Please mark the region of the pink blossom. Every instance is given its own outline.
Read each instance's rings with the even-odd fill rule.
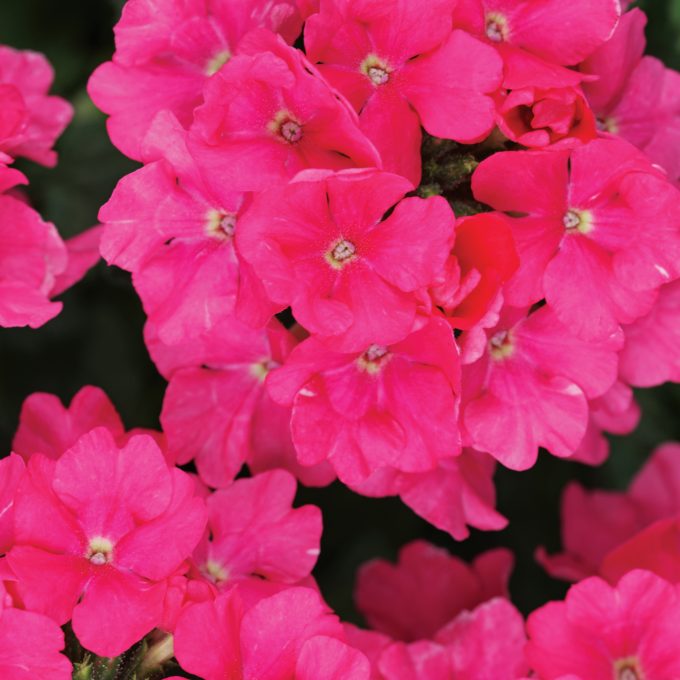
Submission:
[[[542,548],[538,553],[538,559],[553,576],[569,580],[578,580],[583,577],[599,573],[604,560],[609,554],[655,521],[676,516],[680,510],[678,503],[680,484],[680,444],[668,443],[657,448],[632,482],[627,492],[606,491],[600,490],[587,491],[574,482],[566,488],[562,500],[562,537],[564,553],[548,556]]]
[[[245,200],[244,195],[233,191],[227,186],[208,189],[201,177],[199,169],[186,148],[186,133],[173,115],[166,112],[158,115],[145,139],[143,150],[146,165],[120,181],[111,198],[100,210],[100,218],[105,224],[101,248],[108,262],[133,272],[133,282],[160,339],[166,344],[173,345],[193,339],[211,329],[215,319],[234,309],[239,282],[239,264],[233,248],[233,237]]]
[[[113,142],[124,154],[140,160],[140,145],[155,115],[162,110],[172,111],[186,128],[192,122],[192,112],[202,101],[202,91],[209,78],[238,53],[241,40],[251,29],[266,28],[281,33],[289,43],[294,41],[300,31],[301,21],[293,0],[249,0],[237,3],[212,0],[163,0],[160,4],[154,0],[131,0],[125,4],[121,19],[115,28],[116,50],[112,61],[101,65],[91,77],[88,91],[97,106],[110,116],[107,127]]]
[[[521,62],[533,67],[539,75],[550,65],[574,65],[582,61],[591,54],[611,36],[620,15],[619,0],[576,0],[570,3],[554,0],[537,3],[533,2],[519,3],[514,0],[459,0],[454,16],[455,24],[495,46],[503,57],[506,66]]]
[[[310,59],[318,64],[322,74],[351,101],[360,116],[362,128],[380,151],[385,169],[403,175],[417,185],[421,174],[420,146],[422,125],[430,135],[466,143],[481,141],[493,128],[493,101],[488,95],[499,87],[501,76],[501,61],[493,50],[464,32],[451,30],[455,3],[451,0],[437,0],[428,4],[427,13],[417,0],[380,2],[369,0],[361,2],[322,0],[319,13],[309,18],[305,28],[305,45]]]
[[[0,461],[0,555],[5,554],[12,546],[14,542],[14,503],[17,489],[25,471],[25,466],[21,458],[13,453]]]
[[[290,433],[291,408],[273,402],[265,387],[265,379],[272,369],[284,363],[296,343],[295,338],[274,319],[265,330],[255,330],[241,323],[230,315],[222,315],[211,333],[201,342],[189,341],[171,348],[164,348],[158,344],[150,344],[151,353],[160,369],[170,380],[164,400],[161,421],[168,440],[169,452],[181,465],[194,459],[201,479],[212,487],[227,487],[246,462],[254,473],[282,466],[308,484],[324,485],[333,480],[334,474],[328,462],[310,466],[300,465],[297,461]]]
[[[513,680],[524,677],[527,667],[523,652],[525,644],[524,621],[518,611],[506,599],[496,598],[477,606],[474,610],[462,612],[436,635],[434,641],[424,640],[409,644],[397,643],[390,646],[380,657],[379,666],[382,680],[474,680],[489,678],[496,680]]]
[[[635,8],[623,15],[612,38],[580,65],[580,69],[586,73],[596,75],[596,79],[587,81],[584,86],[588,99],[598,119],[599,126],[604,132],[622,137],[642,150],[654,162],[665,168],[674,182],[680,180],[680,162],[677,157],[680,146],[680,75],[674,70],[665,68],[662,62],[651,56],[643,56],[645,46],[644,29],[647,19],[640,9]]]
[[[620,371],[622,379],[632,385],[639,387],[648,387],[668,382],[680,382],[680,358],[676,350],[680,335],[677,319],[680,312],[680,283],[674,282],[660,288],[658,297],[649,313],[643,317],[624,327],[625,343],[620,356]]]
[[[223,185],[238,191],[259,191],[286,180],[306,168],[342,169],[360,167],[381,167],[381,160],[375,148],[359,128],[358,119],[348,103],[331,88],[300,51],[294,49],[264,30],[252,36],[246,54],[236,56],[206,84],[205,103],[196,109],[191,129],[190,148],[210,186]]]
[[[58,314],[62,307],[61,303],[51,302],[49,298],[56,284],[57,278],[66,270],[68,259],[67,251],[54,225],[43,221],[37,213],[22,201],[8,195],[0,195],[0,327],[29,326],[35,328],[44,324]]]
[[[530,665],[541,680],[555,680],[566,677],[581,680],[630,680],[644,678],[672,678],[680,674],[680,657],[677,653],[677,632],[680,627],[680,610],[677,589],[650,572],[636,570],[624,576],[615,588],[595,576],[571,587],[564,601],[548,603],[529,616],[527,627],[530,640],[526,652]]]
[[[507,584],[513,564],[512,553],[503,549],[493,550],[482,554],[469,565],[440,548],[422,541],[413,541],[400,550],[398,563],[394,565],[384,560],[374,560],[363,565],[358,573],[355,594],[356,605],[372,628],[387,634],[394,639],[407,642],[433,638],[437,632],[464,610],[468,610],[496,596],[507,596]]]
[[[235,582],[246,577],[255,576],[278,582],[295,583],[309,576],[320,552],[319,546],[322,529],[321,513],[317,507],[309,505],[293,510],[292,505],[296,490],[295,478],[283,469],[260,473],[253,478],[236,480],[229,488],[215,492],[207,499],[209,536],[195,550],[194,559],[205,576],[220,587],[230,586]]]
[[[419,294],[432,283],[443,266],[453,240],[454,216],[447,202],[441,197],[400,199],[412,188],[408,181],[395,175],[373,170],[332,174],[317,172],[303,173],[289,184],[260,194],[243,218],[236,238],[237,248],[261,279],[268,296],[280,310],[290,305],[296,320],[310,332],[335,337],[335,346],[346,351],[362,349],[373,343],[387,345],[401,341],[414,325]],[[395,205],[389,218],[381,221],[382,215]]]
[[[110,399],[100,388],[93,386],[85,386],[78,391],[66,409],[56,395],[45,393],[32,393],[22,404],[18,428],[13,439],[13,450],[27,461],[34,453],[40,453],[55,460],[75,444],[80,437],[96,427],[105,427],[112,434],[118,445],[123,446],[130,437],[139,434],[146,434],[152,437],[163,452],[169,463],[173,462],[168,454],[164,435],[158,431],[142,428],[136,428],[126,431],[119,415]]]
[[[96,427],[106,427],[116,440],[122,438],[125,432],[123,424],[114,406],[101,388],[86,385],[74,396],[69,406],[65,407],[57,396],[49,393],[33,393],[23,402],[19,420],[19,426],[13,438],[13,450],[27,462],[33,454],[39,453],[56,460],[68,449],[72,447],[80,437]]]
[[[63,99],[48,95],[54,76],[52,68],[43,55],[30,51],[19,51],[0,44],[0,99],[2,103],[0,114],[0,155],[7,154],[14,158],[22,156],[49,167],[56,165],[57,156],[52,147],[72,118],[73,108]]]
[[[502,213],[482,213],[458,220],[455,230],[455,243],[440,278],[431,291],[434,303],[444,310],[449,321],[454,328],[468,330],[475,325],[487,314],[497,298],[501,289],[519,267],[519,261],[515,248],[509,221]]]
[[[72,664],[65,656],[59,653],[64,647],[64,635],[55,622],[41,614],[15,609],[8,605],[5,589],[0,582],[0,674],[4,680],[29,680],[38,677],[44,680],[69,680],[72,676]]]
[[[213,602],[194,605],[186,609],[179,621],[175,634],[175,654],[182,668],[207,680],[222,680],[226,677],[247,680],[317,680],[321,678],[332,680],[369,680],[369,663],[361,653],[349,647],[342,641],[343,629],[337,618],[328,609],[314,590],[303,588],[289,588],[249,606],[243,602],[236,587],[221,595]]]
[[[291,430],[299,461],[307,466],[328,459],[342,481],[350,485],[361,483],[376,470],[393,468],[406,472],[422,472],[435,468],[440,460],[460,453],[460,445],[457,421],[457,351],[450,328],[443,319],[433,318],[401,342],[388,346],[371,344],[363,352],[343,353],[332,349],[313,336],[294,349],[283,366],[270,374],[266,380],[271,394],[277,402],[293,406]]]
[[[60,624],[72,620],[73,630],[83,646],[98,655],[113,657],[127,649],[160,623],[167,581],[189,556],[204,530],[206,520],[204,502],[194,496],[194,483],[188,475],[176,469],[169,469],[159,449],[149,436],[135,436],[120,450],[108,429],[98,428],[80,438],[72,448],[55,461],[38,454],[31,457],[15,500],[15,545],[7,556],[18,581],[19,592],[28,609],[48,615]]]
[[[463,358],[463,423],[473,447],[488,452],[511,469],[526,469],[534,465],[540,445],[559,457],[573,456],[583,439],[588,421],[588,400],[601,396],[615,383],[617,367],[617,351],[621,345],[621,336],[615,334],[603,341],[589,342],[572,335],[567,327],[562,325],[550,307],[545,306],[526,317],[524,310],[505,307],[496,326],[485,330],[475,329],[462,336]]]
[[[680,203],[678,191],[632,146],[617,140],[597,140],[568,152],[508,152],[495,154],[481,163],[472,178],[475,198],[497,209],[522,215],[512,220],[513,232],[521,263],[520,268],[506,288],[506,299],[511,304],[519,306],[532,304],[544,298],[562,322],[583,338],[602,339],[610,335],[623,323],[630,323],[650,310],[657,287],[678,277]]]
[[[498,127],[510,139],[530,148],[543,148],[550,147],[554,149],[570,148],[594,139],[597,134],[595,117],[589,107],[582,93],[576,87],[548,88],[527,87],[511,90],[498,101]]]

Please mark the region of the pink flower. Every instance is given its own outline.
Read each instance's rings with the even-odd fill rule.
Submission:
[[[52,147],[72,118],[73,109],[64,99],[47,95],[54,77],[53,69],[42,54],[29,51],[19,51],[0,44],[0,99],[2,106],[0,113],[0,155],[7,154],[14,158],[22,156],[49,167],[56,165],[57,156]]]
[[[369,680],[369,665],[364,655],[343,643],[343,627],[314,590],[303,588],[289,588],[249,606],[243,604],[237,587],[221,595],[213,602],[194,605],[186,609],[179,620],[175,635],[175,654],[182,668],[207,680],[222,680],[226,677],[245,680],[317,680],[321,678],[331,680]]]
[[[536,148],[550,147],[554,149],[570,148],[594,139],[597,134],[595,117],[589,107],[582,93],[575,87],[547,88],[526,87],[512,90],[499,100],[498,114],[498,126],[506,137],[527,147]]]
[[[71,662],[63,655],[59,653],[64,647],[64,634],[54,622],[45,616],[31,612],[15,609],[8,605],[5,589],[0,582],[0,674],[4,680],[27,680],[38,677],[44,680],[70,680],[73,668]]]
[[[645,316],[624,327],[625,343],[620,356],[620,372],[623,380],[637,387],[649,387],[668,382],[680,382],[680,358],[675,350],[680,339],[680,328],[677,321],[680,310],[680,283],[674,282],[660,288],[658,297],[649,313]]]
[[[68,408],[64,407],[57,395],[45,393],[33,393],[23,403],[19,420],[19,426],[13,438],[13,450],[27,462],[33,454],[40,453],[55,460],[75,444],[80,437],[97,427],[106,427],[116,440],[124,437],[124,426],[114,406],[101,388],[86,385],[74,396]]]
[[[160,338],[165,344],[174,345],[193,339],[212,329],[213,320],[234,309],[239,283],[239,264],[233,248],[233,236],[246,198],[226,186],[208,190],[195,162],[186,148],[186,133],[172,114],[166,112],[158,115],[145,139],[143,153],[147,165],[120,181],[110,200],[100,210],[100,218],[105,225],[101,248],[107,261],[134,273],[133,283]]]
[[[285,181],[303,169],[318,168],[338,170],[357,167],[381,167],[381,160],[375,148],[359,128],[358,120],[350,105],[333,90],[299,51],[292,48],[272,34],[263,31],[254,34],[249,42],[247,53],[235,57],[205,85],[205,104],[196,109],[191,129],[190,148],[210,186],[224,185],[238,191],[259,191]]]
[[[268,375],[267,384],[274,401],[293,406],[291,430],[299,461],[306,466],[328,459],[343,482],[349,485],[359,484],[376,470],[393,468],[406,472],[423,472],[435,468],[440,459],[456,455],[460,450],[457,416],[457,351],[450,327],[443,319],[433,318],[401,342],[388,346],[371,344],[362,352],[344,353],[333,350],[313,336],[294,348],[285,365]]]
[[[481,163],[473,177],[473,191],[477,199],[497,209],[521,214],[512,220],[513,232],[521,263],[520,268],[506,288],[506,300],[514,306],[530,305],[544,298],[560,320],[585,339],[603,339],[616,331],[621,323],[630,323],[647,312],[653,303],[655,289],[677,277],[680,252],[680,194],[636,149],[621,141],[597,140],[568,152],[508,152],[495,154]]]
[[[136,428],[126,431],[119,415],[110,399],[100,388],[93,386],[85,386],[78,391],[66,409],[56,395],[45,393],[32,393],[23,403],[20,415],[19,426],[13,439],[13,450],[28,462],[31,455],[39,453],[55,460],[75,444],[81,436],[98,427],[105,427],[113,436],[117,444],[123,446],[131,436],[138,434],[147,434],[153,438],[161,449],[168,462],[172,462],[168,455],[164,436],[161,432],[140,428]]]
[[[555,577],[574,581],[599,572],[606,557],[645,528],[658,520],[674,517],[680,512],[680,444],[670,443],[658,447],[634,479],[627,492],[604,491],[600,490],[587,491],[574,482],[565,489],[562,500],[562,537],[564,553],[548,556],[542,548],[537,555],[539,562]]]
[[[310,59],[318,64],[323,75],[350,100],[360,116],[362,128],[380,151],[385,169],[403,175],[417,186],[421,173],[420,149],[422,124],[429,134],[466,143],[478,142],[488,135],[493,126],[493,101],[488,95],[499,87],[501,76],[501,62],[494,51],[462,31],[451,31],[455,1],[437,0],[428,4],[427,13],[417,0],[380,2],[374,1],[322,0],[320,13],[308,18],[305,29],[305,45]]]
[[[66,248],[53,224],[43,221],[37,213],[22,201],[8,195],[0,195],[0,326],[8,327],[21,326],[39,327],[58,314],[62,307],[61,303],[51,302],[49,298],[56,284],[57,277],[66,270],[68,258]]]
[[[265,379],[271,370],[284,362],[296,343],[295,338],[274,319],[266,329],[254,330],[229,315],[222,315],[211,333],[200,343],[189,341],[169,349],[153,344],[149,348],[161,371],[169,375],[169,385],[164,399],[161,421],[167,436],[170,455],[176,457],[180,465],[194,459],[200,476],[207,485],[220,488],[228,486],[245,463],[255,472],[281,467],[288,469],[306,484],[323,485],[331,482],[335,475],[327,462],[312,466],[301,466],[297,461],[290,433],[291,408],[273,402],[265,387]]]
[[[468,330],[475,325],[487,314],[497,298],[501,289],[519,267],[519,261],[515,248],[509,219],[500,213],[483,213],[458,220],[455,230],[455,245],[445,265],[442,279],[430,290],[435,304],[444,310],[449,321],[454,328]]]
[[[420,294],[432,283],[443,266],[453,240],[454,216],[447,202],[441,197],[400,199],[412,188],[406,179],[380,171],[366,170],[332,174],[317,172],[303,173],[289,184],[260,194],[243,218],[236,239],[238,251],[261,279],[268,296],[280,310],[290,305],[296,320],[310,332],[335,337],[338,349],[349,351],[365,348],[371,344],[388,345],[402,340],[413,327]],[[389,218],[381,221],[385,212],[395,206]]]
[[[527,666],[523,652],[525,644],[524,621],[518,611],[506,599],[496,598],[477,606],[474,610],[462,612],[436,635],[434,641],[424,640],[409,644],[397,643],[390,646],[382,654],[379,661],[380,676],[382,680],[475,680],[492,677],[496,680],[513,680],[525,677]]]
[[[651,56],[643,56],[645,46],[644,29],[647,19],[641,10],[635,8],[623,15],[619,24],[611,39],[580,65],[580,70],[599,77],[585,83],[584,88],[591,106],[598,118],[598,124],[604,132],[622,137],[642,150],[654,162],[665,168],[674,182],[680,180],[680,97],[678,93],[680,85],[680,75],[674,70],[665,68],[662,62]]]
[[[56,461],[37,455],[32,456],[15,500],[15,544],[8,556],[10,565],[18,580],[18,589],[27,609],[48,615],[61,625],[71,619],[74,632],[84,647],[99,655],[113,657],[127,649],[160,623],[167,581],[189,556],[203,533],[206,519],[204,501],[194,497],[194,482],[187,474],[175,469],[169,469],[159,449],[149,436],[134,436],[123,449],[118,450],[110,431],[99,427],[83,437]]]
[[[309,576],[319,554],[322,523],[321,513],[317,507],[309,505],[293,510],[292,505],[296,490],[295,478],[283,469],[260,473],[253,478],[236,480],[229,488],[215,492],[207,500],[209,533],[194,552],[194,560],[205,576],[220,587],[229,587],[238,580],[253,576],[284,583],[295,583]]]
[[[0,555],[5,554],[12,546],[14,542],[14,503],[17,489],[25,471],[25,466],[21,458],[13,453],[0,461]]]
[[[526,311],[505,307],[496,326],[485,330],[475,328],[462,336],[463,358],[463,424],[473,447],[490,453],[507,467],[520,470],[527,469],[535,463],[540,445],[559,457],[573,456],[583,438],[588,421],[588,400],[602,395],[615,383],[617,368],[617,351],[621,345],[621,336],[615,334],[603,341],[587,342],[571,334],[568,328],[562,325],[550,307],[545,306],[525,317]]]
[[[577,0],[567,4],[560,0],[520,3],[513,0],[460,0],[454,13],[455,24],[493,45],[498,49],[506,64],[514,67],[517,61],[533,67],[539,75],[551,65],[574,65],[584,60],[610,37],[617,23],[620,13],[619,0]]]
[[[677,653],[677,632],[680,627],[680,606],[677,590],[667,582],[649,572],[635,570],[623,577],[615,588],[595,576],[572,587],[563,602],[552,602],[537,610],[529,617],[527,627],[530,640],[526,652],[530,665],[541,680],[555,680],[568,677],[581,680],[630,680],[672,678],[680,675],[680,657]]]
[[[495,596],[507,596],[507,584],[513,564],[512,554],[505,549],[492,550],[481,555],[469,565],[445,551],[423,541],[413,541],[400,550],[398,563],[394,565],[384,560],[374,560],[363,565],[358,573],[355,594],[356,605],[372,628],[387,634],[394,639],[407,642],[433,638],[437,632],[464,610],[469,610]]]
[[[213,0],[163,0],[160,4],[154,0],[132,0],[125,5],[122,17],[116,27],[116,50],[113,60],[100,66],[91,77],[88,91],[96,105],[110,116],[107,127],[113,142],[124,154],[140,160],[140,145],[155,115],[161,110],[170,110],[186,128],[192,122],[192,112],[202,101],[202,91],[209,78],[237,53],[242,39],[252,29],[267,28],[280,33],[291,43],[300,32],[301,21],[293,0],[248,0],[236,3]]]

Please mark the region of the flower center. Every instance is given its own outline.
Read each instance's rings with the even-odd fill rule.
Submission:
[[[296,144],[303,138],[303,126],[290,112],[283,110],[278,112],[268,126],[269,130],[285,142],[289,144]]]
[[[588,211],[581,211],[573,209],[569,209],[563,216],[563,225],[568,232],[572,232],[575,230],[581,233],[585,234],[591,231],[593,227],[592,220],[592,214]]]
[[[220,52],[210,59],[207,63],[205,68],[205,72],[207,76],[211,76],[218,72],[222,67],[222,66],[228,62],[231,57],[229,50],[225,50]]]
[[[216,209],[212,209],[207,212],[205,228],[206,233],[210,236],[221,240],[225,240],[233,237],[235,231],[236,221],[236,214],[226,212]]]
[[[371,54],[363,61],[360,67],[361,72],[376,86],[384,85],[389,81],[391,70],[386,63],[376,55]]]
[[[219,563],[213,560],[207,560],[204,566],[204,572],[213,582],[218,583],[226,581],[229,575],[227,570]]]
[[[356,248],[355,244],[348,240],[342,238],[335,243],[327,252],[325,256],[326,261],[335,269],[339,270],[355,258],[356,254]]]
[[[358,359],[358,364],[359,368],[371,374],[375,374],[379,372],[384,364],[388,361],[391,356],[387,347],[376,344],[372,344],[367,349]]]
[[[485,28],[486,37],[493,42],[502,42],[506,40],[508,35],[508,27],[506,18],[500,13],[493,12],[486,15]]]
[[[596,126],[598,130],[608,132],[612,134],[618,134],[618,125],[616,121],[613,117],[609,117],[601,118],[598,117],[596,120]]]
[[[111,562],[113,554],[113,545],[111,541],[103,537],[95,537],[91,539],[85,556],[91,563],[97,566],[101,566],[110,562]]]
[[[509,331],[503,330],[494,334],[489,341],[489,350],[492,357],[496,360],[501,360],[510,357],[514,351],[514,344]]]
[[[263,382],[270,371],[279,366],[279,365],[276,361],[269,359],[263,359],[262,361],[251,364],[250,369],[251,375],[260,381]]]
[[[616,661],[614,665],[615,677],[616,680],[644,680],[644,674],[636,657],[631,657]]]

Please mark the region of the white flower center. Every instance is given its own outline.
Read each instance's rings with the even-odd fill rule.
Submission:
[[[357,362],[360,369],[370,374],[377,374],[389,359],[391,355],[390,355],[388,347],[376,344],[372,344],[367,349],[359,358]]]
[[[590,232],[593,229],[592,216],[589,211],[582,211],[574,209],[569,209],[564,215],[562,219],[565,229],[569,232],[577,231],[583,234]]]
[[[493,12],[486,15],[485,30],[487,38],[493,42],[504,42],[507,38],[508,30],[507,21],[502,14]]]
[[[357,249],[354,243],[346,239],[341,238],[328,250],[325,256],[326,261],[335,269],[340,269],[354,259],[356,255]]]
[[[385,69],[375,66],[368,68],[368,76],[372,82],[376,85],[382,85],[388,82],[389,78],[389,73]]]
[[[85,556],[91,563],[97,566],[101,566],[110,562],[111,562],[113,555],[113,545],[111,541],[103,537],[95,537],[91,539]]]

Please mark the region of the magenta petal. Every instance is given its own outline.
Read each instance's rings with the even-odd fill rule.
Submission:
[[[81,601],[74,609],[72,623],[74,632],[83,646],[90,651],[100,656],[113,657],[128,649],[159,624],[162,616],[166,583],[151,584],[130,573],[125,574],[109,566],[103,566],[86,590]]]
[[[323,636],[317,636],[309,639],[302,647],[297,661],[295,675],[296,680],[318,680],[322,678],[326,680],[369,680],[371,676],[369,660],[359,651],[335,638]]]
[[[485,95],[493,92],[500,86],[502,74],[502,61],[494,49],[461,30],[454,30],[448,40],[434,52],[406,64],[400,78],[400,86],[404,95],[419,114],[423,126],[431,135],[467,143],[473,143],[479,141],[489,134],[495,123],[493,99]]]
[[[52,620],[39,614],[11,609],[5,609],[0,616],[0,676],[5,680],[33,680],[37,678],[44,680],[69,680],[72,676],[72,665],[69,659],[59,653],[64,648],[64,634]]]
[[[16,546],[10,551],[8,558],[10,565],[18,580],[18,589],[28,609],[47,615],[61,625],[69,620],[87,582],[91,576],[90,565],[83,556],[57,555],[27,546]]]

